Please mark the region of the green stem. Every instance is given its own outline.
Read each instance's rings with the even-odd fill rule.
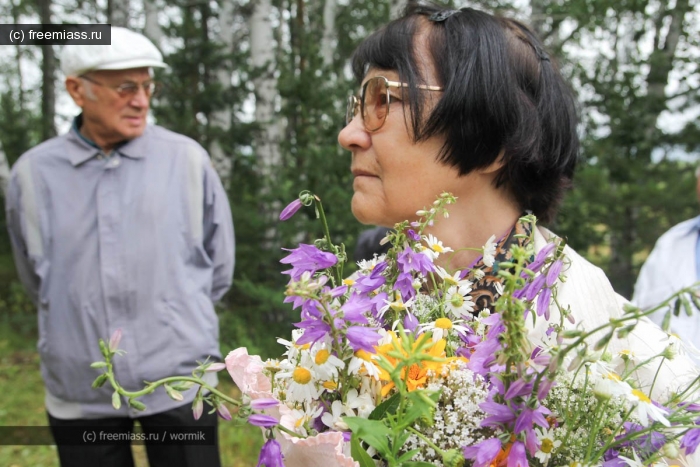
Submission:
[[[321,222],[323,227],[324,234],[330,250],[333,245],[327,221],[323,207],[320,198],[314,195],[314,200],[316,204]],[[332,278],[334,282],[334,286],[339,286],[342,282],[342,272],[339,265],[334,267],[334,277]]]
[[[445,452],[427,438],[427,437],[411,426],[410,425],[407,429],[411,432],[418,436],[420,438],[433,449],[442,456],[444,456]]]

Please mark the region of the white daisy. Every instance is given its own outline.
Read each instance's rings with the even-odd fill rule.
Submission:
[[[452,322],[449,318],[439,318],[433,322],[422,324],[422,330],[432,332],[432,340],[436,342],[441,339],[446,338],[452,329],[465,334],[469,331],[465,327],[460,325],[461,321]]]
[[[641,391],[637,389],[633,389],[627,396],[627,399],[636,406],[635,414],[643,426],[648,426],[650,419],[657,421],[670,428],[670,422],[665,418],[666,412],[665,410],[654,405],[649,397],[648,397]]]
[[[622,460],[627,466],[632,467],[645,467],[645,465],[634,450],[632,451],[633,457],[634,458],[629,458],[621,455],[617,457]]]
[[[483,247],[483,263],[488,267],[492,267],[494,263],[495,259],[496,248],[495,235],[491,235]]]
[[[471,313],[474,309],[475,305],[471,297],[471,282],[469,285],[453,286],[449,287],[445,296],[445,304],[447,305],[447,309],[457,318],[471,318]]]
[[[467,286],[471,288],[472,282],[467,279],[460,279],[461,274],[462,276],[462,271],[458,270],[451,274],[449,273],[443,268],[439,266],[436,266],[436,272],[443,282],[449,286]]]
[[[449,247],[445,246],[435,237],[431,234],[422,237],[426,243],[428,247],[423,251],[434,260],[439,257],[440,254],[454,251]]]
[[[303,408],[289,409],[285,405],[281,411],[282,413],[280,420],[280,424],[285,427],[305,437],[309,435],[309,431],[307,430],[309,422],[321,415],[323,411],[322,407],[310,404]]]
[[[352,374],[361,375],[366,374],[375,379],[379,380],[379,371],[372,361],[373,355],[361,349],[357,351],[351,359],[348,365],[348,373]]]
[[[409,309],[412,305],[414,301],[415,297],[410,299],[404,303],[402,299],[401,294],[397,291],[395,294],[395,301],[384,300],[385,304],[379,311],[378,315],[381,319],[384,315],[390,308],[395,311],[405,311]]]
[[[562,444],[561,440],[555,439],[554,430],[550,429],[538,428],[535,430],[540,446],[535,456],[541,463],[546,465],[551,457],[553,452],[557,450]]]
[[[320,396],[321,391],[316,387],[317,377],[314,373],[312,362],[309,353],[302,354],[301,362],[297,365],[292,365],[291,362],[282,362],[284,370],[277,373],[275,378],[286,382],[287,387],[286,394],[288,400],[294,402],[305,402],[309,404]]]
[[[345,368],[345,363],[337,357],[331,354],[324,345],[313,353],[313,360],[312,367],[314,371],[318,376],[318,378],[325,380],[330,380],[335,379],[338,375],[339,370]]]

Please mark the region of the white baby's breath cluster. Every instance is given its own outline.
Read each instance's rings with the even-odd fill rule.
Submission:
[[[442,374],[437,376],[428,386],[429,391],[440,391],[440,397],[435,408],[432,426],[423,426],[419,424],[414,427],[441,449],[448,450],[480,442],[487,436],[493,436],[493,430],[481,428],[480,424],[486,418],[486,414],[478,406],[486,400],[488,393],[488,385],[481,376],[475,374],[461,364],[458,368],[445,368]],[[428,462],[436,466],[443,467],[442,457],[422,439],[416,435],[410,435],[403,450],[419,449],[413,460]]]

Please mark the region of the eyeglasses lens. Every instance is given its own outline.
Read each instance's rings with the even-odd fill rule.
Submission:
[[[387,117],[389,105],[388,84],[386,80],[382,77],[374,77],[367,81],[363,87],[362,98],[362,109],[365,128],[369,131],[375,131],[382,127]]]

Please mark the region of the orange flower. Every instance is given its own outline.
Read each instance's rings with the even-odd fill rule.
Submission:
[[[441,361],[430,361],[426,360],[422,361],[418,364],[411,365],[408,369],[408,378],[406,378],[406,367],[402,369],[401,378],[406,381],[408,390],[413,391],[426,385],[428,377],[428,372],[431,371],[435,374],[439,374],[444,366],[452,364],[459,361],[466,362],[467,360],[461,357],[454,357],[446,358],[445,350],[446,342],[443,338],[432,343],[420,354],[444,360]],[[400,339],[392,332],[389,333],[393,342],[375,347],[377,354],[382,356],[395,368],[399,363],[399,359],[388,355],[390,352],[395,351],[397,347],[404,356],[408,357],[406,350],[402,347]],[[390,374],[382,368],[379,368],[379,379],[387,383],[381,388],[381,396],[384,397],[393,389],[395,385],[391,378]],[[430,339],[429,335],[425,334],[413,343],[411,352],[414,356],[418,347],[424,344],[426,340]]]

